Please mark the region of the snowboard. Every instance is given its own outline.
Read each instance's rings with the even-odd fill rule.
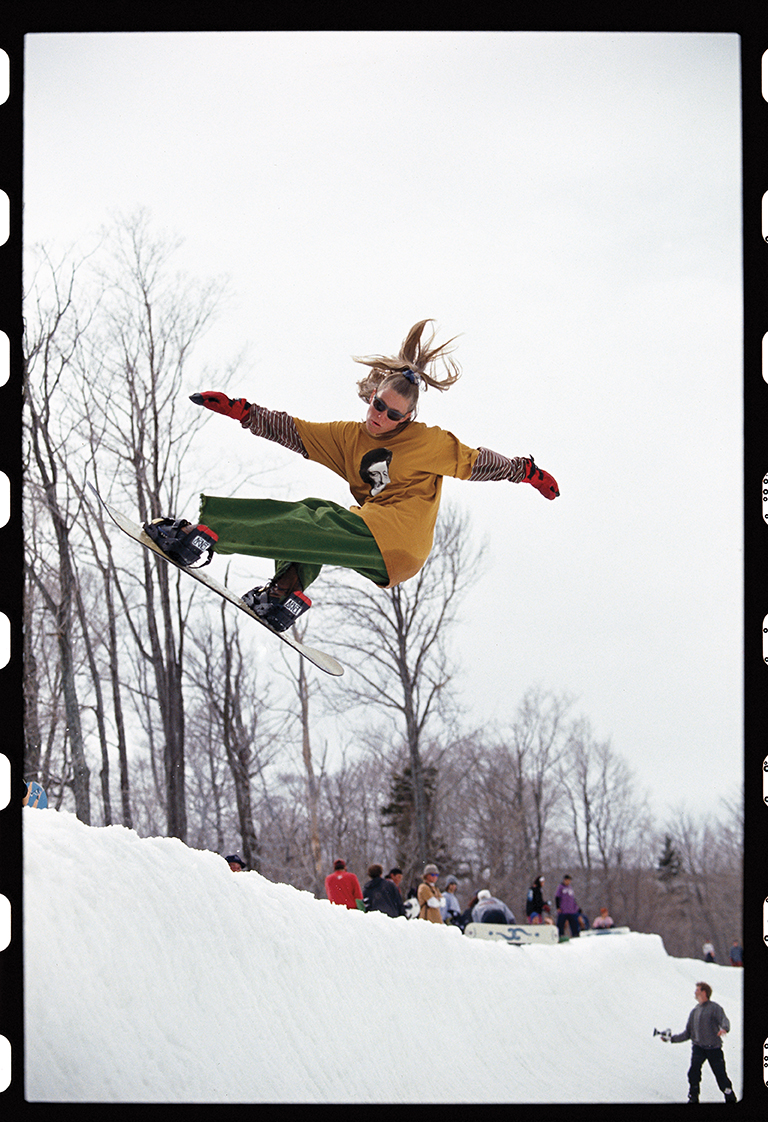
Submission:
[[[625,926],[621,927],[605,928],[592,928],[585,930],[580,933],[580,937],[591,936],[617,934],[625,934],[630,932],[630,928]]]
[[[289,631],[281,632],[276,631],[245,604],[241,598],[206,573],[204,569],[189,568],[178,564],[170,558],[153,542],[139,525],[105,502],[90,482],[89,486],[115,525],[129,537],[168,563],[196,580],[241,610],[272,634],[320,669],[333,676],[341,676],[344,672],[343,666],[330,655],[305,645],[296,639]]]
[[[552,924],[510,925],[472,922],[467,925],[464,931],[465,937],[487,939],[506,942],[511,945],[520,945],[533,943],[546,944],[557,944],[559,940],[558,927]]]

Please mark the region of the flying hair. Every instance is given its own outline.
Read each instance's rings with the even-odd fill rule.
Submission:
[[[424,391],[431,387],[443,392],[458,380],[461,374],[459,364],[449,356],[456,337],[434,347],[435,334],[434,330],[426,340],[421,339],[425,326],[435,321],[426,319],[415,324],[409,331],[396,356],[353,356],[353,360],[369,367],[366,376],[357,383],[359,397],[366,402],[370,400],[371,394],[386,389],[392,389],[411,403],[413,415],[416,413],[420,389]],[[442,367],[442,377],[437,375]]]

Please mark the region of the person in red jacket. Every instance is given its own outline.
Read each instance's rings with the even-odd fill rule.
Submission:
[[[350,909],[357,909],[359,899],[362,903],[363,896],[360,884],[357,877],[352,873],[346,870],[346,864],[344,860],[339,859],[334,862],[334,871],[326,877],[325,886],[327,896],[331,903],[345,906]]]

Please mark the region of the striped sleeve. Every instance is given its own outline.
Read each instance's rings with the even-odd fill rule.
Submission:
[[[272,411],[257,405],[252,405],[248,417],[241,423],[243,428],[247,429],[255,435],[274,441],[284,448],[301,454],[308,459],[308,453],[301,439],[293,419],[290,415],[283,412]]]
[[[470,477],[470,481],[506,480],[517,483],[521,482],[524,478],[527,459],[523,457],[508,458],[487,448],[479,447],[479,454],[474,463]]]

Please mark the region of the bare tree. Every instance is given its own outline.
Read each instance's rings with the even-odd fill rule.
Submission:
[[[145,211],[119,223],[114,230],[112,264],[103,281],[108,294],[104,299],[103,337],[92,346],[102,352],[88,383],[92,396],[88,417],[98,418],[103,456],[112,456],[141,523],[180,509],[183,453],[201,419],[176,420],[185,366],[193,347],[209,323],[220,294],[220,285],[195,286],[169,274],[169,264],[178,244],[152,235]],[[191,594],[183,596],[178,572],[146,553],[143,557],[144,617],[140,648],[152,667],[164,748],[164,780],[167,792],[168,834],[186,839],[183,668],[185,632]]]
[[[551,816],[561,797],[557,767],[564,753],[566,736],[565,717],[572,704],[570,697],[546,693],[538,688],[531,688],[524,694],[511,729],[502,746],[508,762],[508,781],[503,785],[512,806],[521,846],[521,855],[534,876],[542,863],[545,831]]]
[[[106,537],[100,545],[87,516],[94,512],[75,467],[74,448],[91,448],[90,474],[112,474],[115,485],[131,492],[130,507],[144,520],[178,510],[183,452],[201,418],[193,409],[186,424],[175,423],[175,408],[190,351],[208,324],[222,287],[218,282],[198,287],[170,274],[169,263],[177,245],[151,235],[147,214],[140,212],[113,229],[111,264],[95,282],[93,273],[83,281],[83,262],[54,267],[43,252],[44,269],[32,272],[33,253],[27,254],[32,279],[25,303],[27,325],[24,348],[27,478],[25,503],[35,503],[50,517],[51,535],[34,534],[34,555],[27,534],[28,586],[54,617],[67,729],[61,748],[70,752],[77,815],[90,821],[89,773],[78,691],[78,663],[84,657],[102,760],[101,775],[105,820],[110,822],[109,731],[102,684],[104,636],[118,749],[123,822],[131,824],[126,738],[118,655],[121,637],[116,613],[137,611],[130,589],[143,566],[144,624],[130,633],[135,647],[153,668],[154,692],[134,693],[142,706],[156,705],[145,725],[151,743],[155,724],[162,729],[164,761],[163,798],[167,807],[168,833],[185,836],[184,763],[183,647],[191,594],[185,599],[173,570],[137,554],[133,573],[120,575]],[[34,635],[25,637],[29,762],[38,763],[43,735],[39,725],[40,705]],[[103,583],[104,598],[100,603],[90,587],[87,600],[73,558],[88,558],[80,547],[86,538]],[[27,627],[38,617],[32,604],[26,614]],[[94,308],[84,321],[84,307]]]
[[[725,801],[723,805],[726,817],[724,821],[711,814],[695,817],[683,808],[677,810],[665,832],[671,839],[680,858],[679,889],[674,895],[666,894],[661,902],[667,934],[667,949],[672,953],[695,957],[700,955],[703,943],[708,940],[714,944],[719,962],[726,962],[731,941],[739,936],[742,923],[743,847],[743,810],[739,804]]]
[[[276,731],[279,722],[268,709],[264,683],[258,679],[253,663],[242,648],[240,633],[230,619],[231,610],[222,599],[216,624],[195,624],[193,652],[187,660],[186,673],[196,693],[190,732],[192,738],[191,749],[195,756],[208,762],[210,795],[217,818],[216,849],[222,844],[222,829],[219,817],[220,799],[227,808],[234,804],[243,857],[250,868],[262,872],[262,846],[254,823],[255,813],[252,786],[255,780],[261,781],[265,771],[273,762],[280,746]],[[215,764],[222,750],[227,774],[218,777]]]
[[[105,711],[100,669],[97,665],[96,655],[89,625],[89,615],[84,602],[81,586],[82,582],[78,581],[75,587],[75,601],[79,623],[92,685],[94,700],[93,708],[96,718],[98,737],[101,753],[102,765],[100,775],[104,825],[113,824],[110,789],[110,766]]]
[[[42,774],[42,757],[43,731],[40,707],[40,675],[35,640],[34,605],[36,590],[31,574],[28,570],[25,574],[23,613],[23,682],[24,704],[24,769],[28,777],[37,779],[45,785]]]
[[[337,646],[345,653],[353,675],[349,685],[340,687],[348,704],[366,706],[367,715],[376,709],[392,716],[407,746],[413,786],[417,848],[416,859],[421,865],[429,859],[428,809],[421,747],[431,718],[447,713],[453,705],[447,689],[453,673],[448,654],[446,637],[460,607],[460,593],[475,576],[482,548],[473,551],[468,518],[450,505],[444,507],[438,519],[433,550],[423,569],[409,581],[382,592],[347,581],[338,585],[335,597],[342,609]]]
[[[448,795],[442,802],[444,816],[456,804],[462,808],[462,825],[452,827],[446,818],[443,824],[457,859],[452,863],[467,872],[482,887],[481,881],[509,901],[522,899],[533,877],[544,873],[551,854],[555,814],[563,794],[559,768],[571,726],[564,721],[571,703],[570,698],[536,688],[528,689],[502,732],[484,729],[457,739],[455,749],[444,752]]]
[[[309,841],[314,872],[314,890],[317,895],[321,893],[324,881],[324,875],[319,827],[319,806],[322,775],[324,766],[324,757],[320,764],[320,776],[316,774],[311,741],[312,724],[310,718],[310,704],[313,688],[307,676],[305,660],[301,657],[293,664],[295,668],[292,679],[298,701],[302,748],[309,833]],[[296,626],[297,639],[303,640],[305,628]]]
[[[76,678],[76,579],[71,536],[78,512],[77,500],[72,498],[62,466],[73,425],[67,410],[67,380],[73,359],[81,343],[83,326],[78,320],[74,306],[75,264],[67,273],[49,263],[49,302],[40,294],[34,307],[30,307],[23,343],[24,415],[27,439],[27,486],[34,488],[50,518],[55,550],[50,582],[43,579],[41,554],[27,557],[27,571],[34,587],[54,620],[73,769],[72,779],[77,817],[90,825],[90,773],[86,758]],[[34,688],[31,665],[26,684]]]
[[[634,790],[632,774],[625,760],[613,750],[609,741],[596,741],[587,719],[581,719],[573,725],[560,769],[560,776],[567,808],[566,815],[576,856],[585,876],[584,897],[592,899],[596,873],[601,875],[601,891],[609,905],[614,881],[619,876],[636,837],[647,825],[647,812]]]
[[[106,649],[114,725],[117,742],[120,786],[121,821],[124,826],[132,828],[134,823],[131,808],[126,725],[125,721],[120,676],[119,632],[115,590],[120,578],[113,556],[111,538],[101,519],[95,517],[83,519],[83,527],[89,542],[92,561],[100,575],[104,594],[102,602],[105,623],[98,636]],[[81,483],[75,480],[74,474],[70,472],[70,481],[87,508],[89,499]],[[92,427],[89,432],[89,438],[95,452],[95,433]],[[87,632],[87,625],[83,619],[83,630]],[[94,469],[94,478],[98,479],[98,473]]]
[[[373,751],[351,758],[345,747],[339,765],[324,778],[320,808],[320,834],[329,872],[333,860],[340,857],[347,861],[347,866],[364,882],[366,869],[373,862],[385,864],[392,849],[392,843],[382,825],[381,808],[388,795],[389,771],[379,752]]]
[[[494,863],[491,853],[485,843],[486,835],[495,832],[485,805],[487,786],[485,781],[487,773],[482,769],[485,763],[493,754],[495,744],[488,743],[483,729],[461,734],[445,744],[440,743],[440,751],[427,752],[427,760],[435,759],[437,763],[437,781],[433,808],[433,829],[439,829],[445,852],[451,865],[450,871],[461,881],[465,878],[474,889],[482,871]],[[507,822],[501,822],[501,831],[507,830]]]

